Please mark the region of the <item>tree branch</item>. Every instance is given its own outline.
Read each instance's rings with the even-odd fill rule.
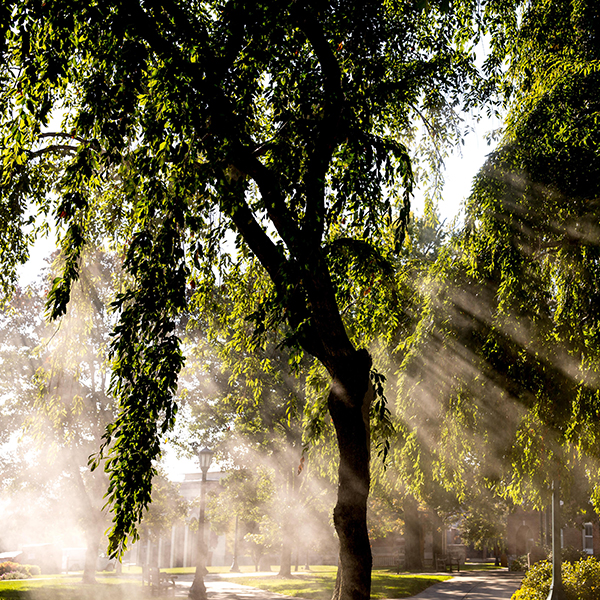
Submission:
[[[42,139],[50,137],[55,138],[72,139],[77,141],[81,143],[85,143],[88,141],[83,138],[79,136],[72,134],[64,132],[46,132],[39,134],[38,138]]]
[[[186,15],[171,3],[158,2],[154,0],[150,3],[157,11],[163,8],[173,14],[179,28],[195,38],[200,37],[205,55],[202,67],[197,63],[191,63],[172,42],[164,38],[138,2],[128,4],[134,18],[131,24],[140,36],[147,41],[157,55],[169,57],[192,75],[196,90],[206,90],[205,98],[209,105],[211,113],[220,117],[211,120],[210,129],[216,136],[234,141],[229,157],[232,164],[238,170],[254,179],[259,189],[269,217],[282,240],[293,254],[298,254],[303,236],[286,204],[276,176],[253,155],[254,145],[250,137],[243,133],[246,129],[231,105],[221,86],[221,73],[227,70],[225,65],[213,53],[209,53],[208,34],[203,26],[194,27],[189,23],[185,23]],[[248,214],[244,211],[244,221],[251,212],[247,205]]]
[[[74,154],[77,152],[78,148],[77,146],[66,145],[60,144],[56,144],[45,147],[39,150],[33,151],[29,151],[30,158],[36,158],[45,154],[52,153],[58,153],[63,155]]]
[[[307,174],[305,178],[305,188],[307,207],[302,229],[304,236],[311,246],[321,241],[325,223],[324,195],[325,189],[325,178],[335,147],[345,135],[346,104],[342,84],[342,76],[338,61],[320,23],[305,7],[296,2],[292,9],[292,16],[312,47],[320,63],[324,81],[325,102],[323,116],[318,126],[312,149],[309,153]]]
[[[232,220],[234,224],[252,251],[264,267],[273,281],[276,285],[280,280],[282,270],[287,261],[282,252],[272,240],[257,221],[253,213],[246,202],[243,189],[235,190],[226,184],[227,194],[222,203],[224,211]]]
[[[255,147],[240,116],[223,90],[217,71],[217,59],[209,50],[206,30],[192,32],[203,45],[204,64],[192,63],[171,40],[165,38],[137,1],[127,4],[134,16],[131,25],[139,36],[147,42],[158,56],[167,58],[174,68],[190,73],[192,85],[203,97],[213,118],[208,126],[213,135],[228,141],[229,151],[223,162],[232,166],[255,181],[270,220],[293,257],[290,261],[260,225],[245,198],[245,186],[225,182],[221,204],[224,212],[229,216],[252,251],[267,271],[279,292],[287,300],[289,323],[296,329],[316,314],[323,316],[318,323],[311,321],[302,331],[303,347],[323,361],[332,352],[334,362],[339,355],[354,351],[337,310],[334,292],[320,246],[324,222],[324,177],[340,133],[341,111],[344,104],[339,66],[318,21],[300,8],[301,24],[322,62],[327,97],[325,114],[309,160],[310,168],[307,188],[309,192],[310,214],[305,219],[305,226],[302,230],[288,207],[277,176],[252,153]],[[208,124],[201,122],[197,129],[205,128]],[[199,119],[201,115],[194,113],[192,118]],[[331,371],[333,365],[330,360],[327,365]],[[228,182],[224,174],[220,181]]]
[[[303,234],[291,212],[288,208],[276,177],[264,164],[245,147],[239,147],[239,158],[233,161],[235,166],[242,172],[250,176],[256,183],[259,189],[269,217],[279,235],[293,255],[297,257],[303,254],[305,243]]]

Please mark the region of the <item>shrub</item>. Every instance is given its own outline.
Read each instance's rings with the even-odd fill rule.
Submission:
[[[561,550],[561,555],[563,562],[576,562],[580,560],[585,560],[589,555],[585,551],[577,549],[572,546],[567,546]]]
[[[35,565],[30,565],[24,564],[26,565],[19,565],[19,571],[28,577],[31,577],[36,576],[41,574],[41,570],[39,566]]]
[[[590,557],[573,563],[563,562],[561,571],[566,600],[598,600],[600,596],[600,563],[594,557]],[[521,587],[513,596],[511,600],[546,600],[549,593],[552,577],[552,564],[548,561],[542,561],[532,566],[524,577]]]
[[[9,561],[5,561],[7,562],[0,563],[0,576],[4,575],[6,573],[17,571],[21,565],[17,563]]]
[[[527,555],[521,556],[516,558],[511,561],[509,570],[519,572],[527,571],[528,565]]]
[[[512,596],[512,600],[546,600],[549,593],[549,589],[551,584],[552,572],[552,567],[549,561],[545,560],[535,563],[528,571],[524,578],[520,589]]]
[[[0,581],[11,580],[21,579],[23,578],[23,574],[22,573],[17,571],[12,571],[14,572],[7,572],[2,575],[0,575]]]
[[[24,565],[14,562],[9,561],[0,563],[0,580],[29,578],[36,575],[40,575],[41,571],[39,567],[35,565]]]

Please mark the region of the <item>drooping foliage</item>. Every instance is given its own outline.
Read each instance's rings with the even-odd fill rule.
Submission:
[[[120,552],[150,497],[152,462],[159,452],[158,440],[172,425],[177,408],[173,397],[183,360],[175,325],[186,302],[185,283],[228,263],[221,256],[226,231],[234,231],[231,243],[252,251],[273,283],[267,308],[277,325],[284,324],[288,340],[320,360],[332,382],[327,401],[339,445],[339,496],[334,518],[341,542],[342,597],[367,598],[370,556],[366,526],[370,446],[367,407],[371,397],[371,356],[359,347],[360,331],[350,333],[343,303],[352,302],[340,273],[362,272],[365,259],[375,268],[381,248],[398,248],[407,222],[413,175],[403,136],[429,112],[477,103],[488,93],[474,66],[472,46],[479,36],[481,23],[513,21],[514,3],[492,2],[483,9],[471,0],[428,2],[223,2],[73,0],[4,2],[0,45],[1,207],[12,207],[12,218],[0,221],[2,233],[17,240],[3,257],[10,267],[23,257],[23,225],[30,205],[59,223],[66,267],[48,295],[51,316],[63,315],[77,271],[81,250],[95,228],[121,236],[130,285],[115,302],[121,318],[113,336],[113,389],[122,410],[104,438],[111,481],[109,500],[116,510],[110,550]],[[498,51],[489,65],[492,71],[501,64]]]
[[[465,228],[432,270],[429,310],[419,329],[423,345],[407,366],[405,381],[414,407],[419,402],[429,416],[413,426],[408,447],[416,465],[424,455],[433,456],[433,476],[450,488],[474,479],[517,501],[530,500],[539,505],[546,504],[549,482],[559,476],[566,490],[581,488],[581,480],[597,490],[597,462],[600,457],[598,429],[600,382],[598,375],[600,229],[598,225],[600,186],[598,122],[600,111],[597,89],[599,80],[598,6],[592,2],[536,2],[530,3],[513,33],[507,83],[512,89],[504,138],[476,179],[467,205]]]

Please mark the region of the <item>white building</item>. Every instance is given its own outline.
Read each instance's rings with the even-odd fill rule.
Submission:
[[[198,538],[199,501],[184,523],[174,525],[169,534],[161,536],[159,540],[154,542],[148,539],[140,539],[131,549],[126,557],[125,562],[141,565],[147,564],[161,568],[188,567],[195,566]],[[217,536],[211,532],[209,524],[206,520],[204,531],[208,549],[208,565],[222,566],[232,564],[232,553],[227,551],[226,536]],[[179,483],[180,493],[188,502],[199,500],[202,482],[202,473],[191,473],[185,475],[184,481]],[[226,475],[220,472],[207,472],[206,494],[220,490],[220,480]]]

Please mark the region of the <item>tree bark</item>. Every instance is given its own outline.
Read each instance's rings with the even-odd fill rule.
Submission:
[[[89,526],[86,532],[86,544],[87,544],[82,582],[85,584],[95,584],[96,580],[95,576],[97,563],[102,535],[102,528],[97,523]]]
[[[292,549],[295,536],[295,527],[297,527],[293,519],[290,508],[292,501],[295,500],[295,477],[294,470],[290,468],[286,474],[286,509],[284,513],[282,528],[282,540],[280,564],[280,569],[278,575],[282,577],[291,577],[292,557]]]
[[[416,499],[411,496],[406,496],[404,502],[404,511],[405,531],[404,535],[405,541],[405,565],[407,570],[419,571],[423,571],[423,560],[421,539],[422,537],[422,527],[419,519],[418,506]]]
[[[370,441],[369,412],[373,394],[370,378],[371,357],[363,349],[344,359],[333,381],[328,400],[329,409],[336,431],[340,457],[337,504],[334,509],[334,524],[340,543],[338,573],[333,596],[334,600],[368,600],[370,596],[372,558],[367,527],[367,504],[370,482]]]

